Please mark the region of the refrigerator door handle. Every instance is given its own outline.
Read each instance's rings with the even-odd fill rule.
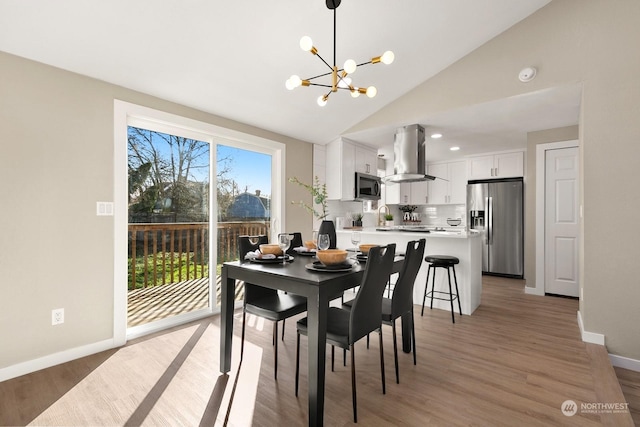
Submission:
[[[487,231],[487,242],[489,245],[493,244],[493,214],[492,197],[487,197],[486,200],[486,204],[488,212],[488,215],[487,220],[488,224],[486,225]]]

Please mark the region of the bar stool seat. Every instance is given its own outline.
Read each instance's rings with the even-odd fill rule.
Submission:
[[[451,305],[451,310],[452,322],[455,323],[454,306],[453,301],[457,299],[460,316],[462,315],[456,274],[454,266],[460,262],[459,258],[447,255],[427,255],[425,258],[425,262],[429,263],[425,287],[425,292],[423,297],[422,310],[421,315],[424,316],[424,307],[427,296],[431,298],[430,308],[433,309],[433,300],[435,299],[449,301]],[[437,291],[435,289],[436,268],[443,268],[447,270],[449,292]],[[434,270],[431,291],[428,291],[429,277],[432,267]],[[455,295],[453,292],[451,280],[451,270],[453,270],[454,281],[455,285]],[[439,295],[443,296],[435,296]]]

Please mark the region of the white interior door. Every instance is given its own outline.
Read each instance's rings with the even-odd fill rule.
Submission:
[[[555,294],[575,297],[579,296],[578,258],[579,218],[579,160],[577,147],[547,150],[545,156],[545,293]]]

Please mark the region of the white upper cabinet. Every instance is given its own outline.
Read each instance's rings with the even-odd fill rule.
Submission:
[[[446,163],[436,163],[428,165],[428,174],[436,177],[435,181],[430,181],[428,187],[428,204],[464,204],[466,201],[466,187],[467,183],[466,170],[467,166],[465,161],[457,161]]]
[[[358,145],[355,145],[355,172],[365,173],[371,175],[377,175],[377,150],[376,150]]]
[[[377,149],[366,147],[344,138],[339,138],[327,144],[326,159],[326,181],[328,198],[332,200],[354,200],[355,196],[355,172],[366,173],[372,175],[377,175]]]
[[[421,182],[387,184],[385,186],[386,195],[385,198],[385,204],[396,204],[403,205],[407,204],[416,205],[424,205],[428,203],[427,181]]]
[[[467,176],[469,180],[499,178],[524,177],[524,152],[518,151],[519,152],[498,153],[489,155],[469,157],[467,162],[468,170]]]

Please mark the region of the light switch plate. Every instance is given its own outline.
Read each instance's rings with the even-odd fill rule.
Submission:
[[[99,216],[113,216],[114,212],[114,206],[113,202],[97,202],[97,210],[96,215]]]

